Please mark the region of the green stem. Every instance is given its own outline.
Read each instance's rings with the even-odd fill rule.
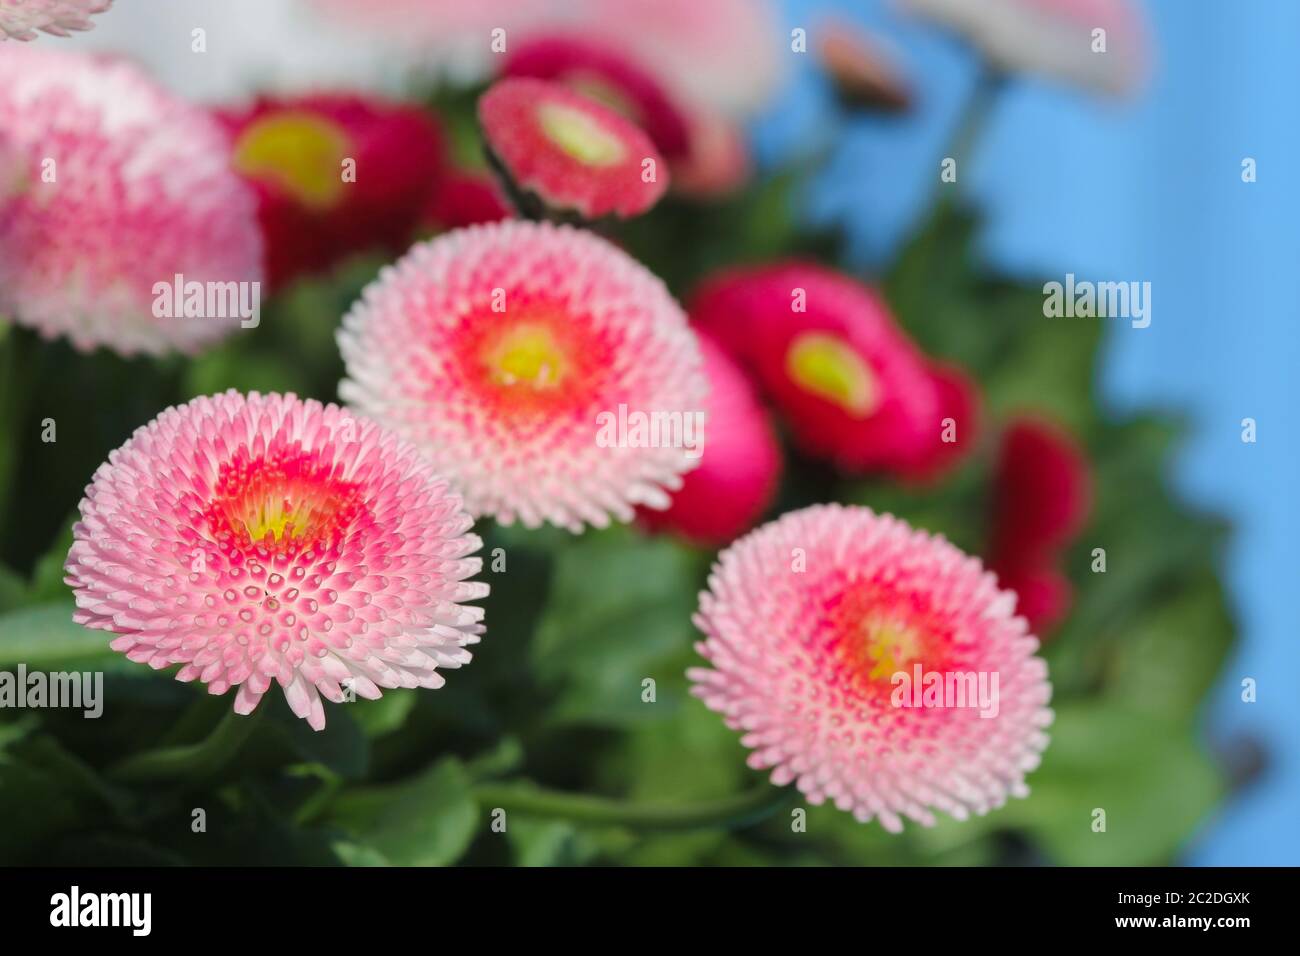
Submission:
[[[11,501],[18,482],[18,463],[22,453],[25,434],[26,416],[31,402],[34,383],[38,373],[39,343],[34,334],[13,324],[4,325],[4,318],[0,316],[0,540],[6,539],[11,515]]]
[[[722,798],[683,805],[627,802],[608,798],[541,789],[509,783],[485,783],[476,787],[474,793],[480,807],[499,808],[526,815],[556,818],[596,825],[619,826],[648,830],[685,830],[707,828],[739,828],[758,822],[776,811],[791,798],[790,791],[764,783],[748,791]]]
[[[184,778],[189,780],[210,778],[227,765],[238,753],[257,725],[265,708],[259,708],[246,717],[229,710],[208,737],[194,744],[156,749],[130,757],[108,771],[108,776],[116,782],[132,784],[175,780]]]

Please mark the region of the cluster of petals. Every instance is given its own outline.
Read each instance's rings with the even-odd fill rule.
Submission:
[[[819,505],[788,513],[744,536],[719,555],[695,619],[705,638],[697,647],[710,666],[689,670],[693,693],[742,735],[753,769],[770,769],[774,785],[794,783],[813,805],[828,801],[863,822],[876,819],[889,831],[901,831],[905,819],[932,826],[939,810],[961,820],[1028,794],[1025,776],[1038,765],[1052,717],[1047,669],[1023,618],[1014,615],[1015,595],[1000,589],[994,575],[946,541],[860,506]]]
[[[110,645],[132,660],[158,669],[179,664],[178,680],[203,682],[212,695],[237,687],[235,711],[249,714],[274,682],[279,684],[293,712],[319,730],[326,724],[322,696],[337,703],[350,696],[378,698],[382,688],[439,687],[445,682],[439,670],[462,666],[482,629],[482,609],[465,603],[486,596],[487,585],[467,580],[480,571],[479,541],[458,498],[414,446],[347,410],[286,395],[229,392],[169,409],[141,428],[97,470],[85,496],[66,565],[67,581],[75,593],[77,623],[117,634]]]
[[[691,321],[714,335],[747,370],[790,425],[793,439],[807,454],[830,461],[847,473],[886,471],[904,476],[930,477],[951,466],[971,444],[977,421],[975,388],[959,370],[931,362],[900,329],[877,291],[833,270],[814,264],[790,262],[728,271],[708,279],[690,300]]]
[[[0,311],[50,337],[65,336],[82,350],[104,345],[122,354],[192,352],[238,328],[245,317],[232,307],[180,310],[177,296],[164,294],[182,276],[184,287],[261,282],[261,248],[253,193],[229,168],[222,130],[206,113],[175,98],[128,62],[34,45],[8,48],[0,58],[0,227]]]
[[[557,82],[522,77],[499,80],[479,99],[478,114],[489,158],[518,208],[535,215],[575,216],[588,221],[612,215],[624,218],[640,215],[654,206],[666,191],[669,175],[667,164],[649,137],[639,126],[604,104]]]
[[[1062,427],[1038,418],[1024,417],[1012,421],[1003,433],[994,474],[989,561],[1004,585],[1020,595],[1020,611],[1040,635],[1047,635],[1068,610],[1072,597],[1072,586],[1060,569],[1061,552],[1076,538],[1088,518],[1092,497],[1092,482],[1086,454]]]
[[[441,130],[427,109],[353,93],[319,93],[293,97],[263,97],[243,108],[222,110],[218,115],[230,136],[233,166],[258,192],[260,222],[265,239],[268,279],[275,288],[300,275],[324,272],[350,254],[378,249],[394,255],[405,249],[413,238],[423,210],[441,186],[444,147]]]
[[[94,28],[90,16],[106,12],[114,0],[0,0],[0,42],[9,39],[28,41],[36,39],[39,32],[65,37],[70,36],[72,31],[84,31]]]
[[[513,220],[452,231],[415,247],[371,284],[344,320],[338,337],[347,372],[339,394],[356,408],[416,442],[463,494],[472,513],[535,527],[545,522],[574,530],[632,519],[637,505],[661,510],[699,459],[690,446],[688,424],[702,415],[707,389],[699,347],[681,309],[661,281],[625,253],[593,233],[566,226]]]

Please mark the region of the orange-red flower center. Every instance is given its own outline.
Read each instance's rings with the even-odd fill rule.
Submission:
[[[294,553],[311,548],[329,549],[340,543],[367,511],[358,483],[341,479],[334,464],[323,461],[297,444],[253,459],[244,451],[221,466],[214,491],[205,513],[209,530],[218,541],[231,541],[244,550],[258,545],[274,553]]]

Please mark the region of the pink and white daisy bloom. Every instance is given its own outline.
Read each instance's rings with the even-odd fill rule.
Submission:
[[[906,7],[962,34],[999,69],[1015,72],[1029,72],[1054,77],[1087,90],[1113,95],[1131,94],[1140,86],[1148,67],[1150,57],[1144,24],[1132,0],[903,0]],[[1097,48],[1100,29],[1105,32],[1105,52]]]
[[[379,276],[345,318],[338,338],[349,377],[339,386],[342,399],[417,443],[462,493],[471,513],[534,527],[546,522],[573,530],[632,519],[636,505],[662,509],[699,457],[686,440],[686,426],[700,418],[707,389],[698,345],[682,311],[660,280],[612,244],[586,231],[520,220],[459,229],[417,246]],[[651,420],[666,423],[654,438],[644,424]]]
[[[93,29],[93,23],[88,17],[107,11],[113,0],[0,0],[0,42],[9,39],[28,41],[37,39],[38,31],[57,36],[68,37],[71,31],[81,31]]]
[[[794,783],[813,805],[829,800],[864,823],[875,818],[889,831],[901,831],[903,817],[930,826],[938,809],[960,820],[999,807],[1011,796],[1027,796],[1024,776],[1038,765],[1052,717],[1046,667],[1023,619],[1014,615],[1015,595],[999,589],[994,576],[948,542],[863,507],[820,505],[789,513],[742,538],[719,556],[695,621],[707,637],[697,648],[713,667],[690,670],[694,693],[743,735],[751,768],[771,770],[774,785]]]
[[[481,631],[482,608],[463,604],[486,596],[488,585],[466,580],[480,571],[479,541],[460,502],[414,446],[348,410],[286,395],[243,395],[233,391],[168,409],[137,432],[97,470],[81,506],[65,571],[76,598],[76,622],[118,634],[109,646],[156,669],[180,663],[177,680],[203,682],[214,695],[238,686],[234,709],[248,715],[274,681],[280,685],[293,712],[319,731],[325,724],[322,696],[339,703],[348,687],[361,697],[379,698],[382,688],[443,686],[440,669],[464,665]]]
[[[577,215],[588,221],[612,214],[624,218],[645,213],[664,195],[670,177],[665,161],[645,131],[614,110],[557,82],[520,77],[500,80],[479,99],[478,113],[489,158],[517,204],[540,214],[545,211]]]
[[[17,171],[0,181],[0,312],[48,337],[65,336],[82,350],[104,345],[121,354],[193,352],[238,328],[247,318],[228,308],[201,309],[203,316],[178,314],[174,295],[161,300],[155,284],[172,285],[179,274],[187,284],[260,283],[262,252],[255,196],[228,167],[228,149],[221,128],[206,113],[175,98],[128,62],[34,47],[13,47],[0,56],[0,165]]]

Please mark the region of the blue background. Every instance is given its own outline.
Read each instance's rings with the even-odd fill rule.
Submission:
[[[1005,89],[970,164],[960,171],[961,188],[988,216],[980,246],[991,269],[1037,281],[1064,275],[1152,282],[1150,328],[1111,323],[1098,381],[1107,407],[1119,416],[1138,408],[1165,407],[1190,417],[1191,433],[1174,476],[1175,491],[1187,501],[1230,517],[1236,529],[1224,571],[1242,639],[1202,717],[1207,743],[1220,746],[1242,731],[1264,739],[1270,754],[1266,775],[1209,821],[1186,849],[1186,862],[1197,864],[1296,865],[1300,860],[1300,665],[1295,598],[1300,591],[1297,426],[1300,314],[1294,284],[1300,262],[1300,192],[1294,166],[1300,159],[1296,93],[1300,88],[1300,4],[1290,0],[1152,0],[1144,5],[1155,59],[1151,79],[1140,98],[1116,105],[1027,77]],[[859,266],[884,263],[932,198],[941,158],[976,75],[976,57],[949,34],[901,14],[893,2],[784,0],[787,25],[814,32],[821,14],[832,13],[879,32],[910,76],[919,106],[908,118],[854,118],[805,208],[813,220],[846,224]],[[834,136],[837,113],[811,53],[774,108],[754,129],[760,158],[771,162],[814,153]],[[1257,160],[1257,183],[1242,183],[1241,162],[1247,156]],[[1243,677],[1258,681],[1258,702],[1239,700]],[[1257,420],[1257,443],[1242,443],[1241,420]]]

